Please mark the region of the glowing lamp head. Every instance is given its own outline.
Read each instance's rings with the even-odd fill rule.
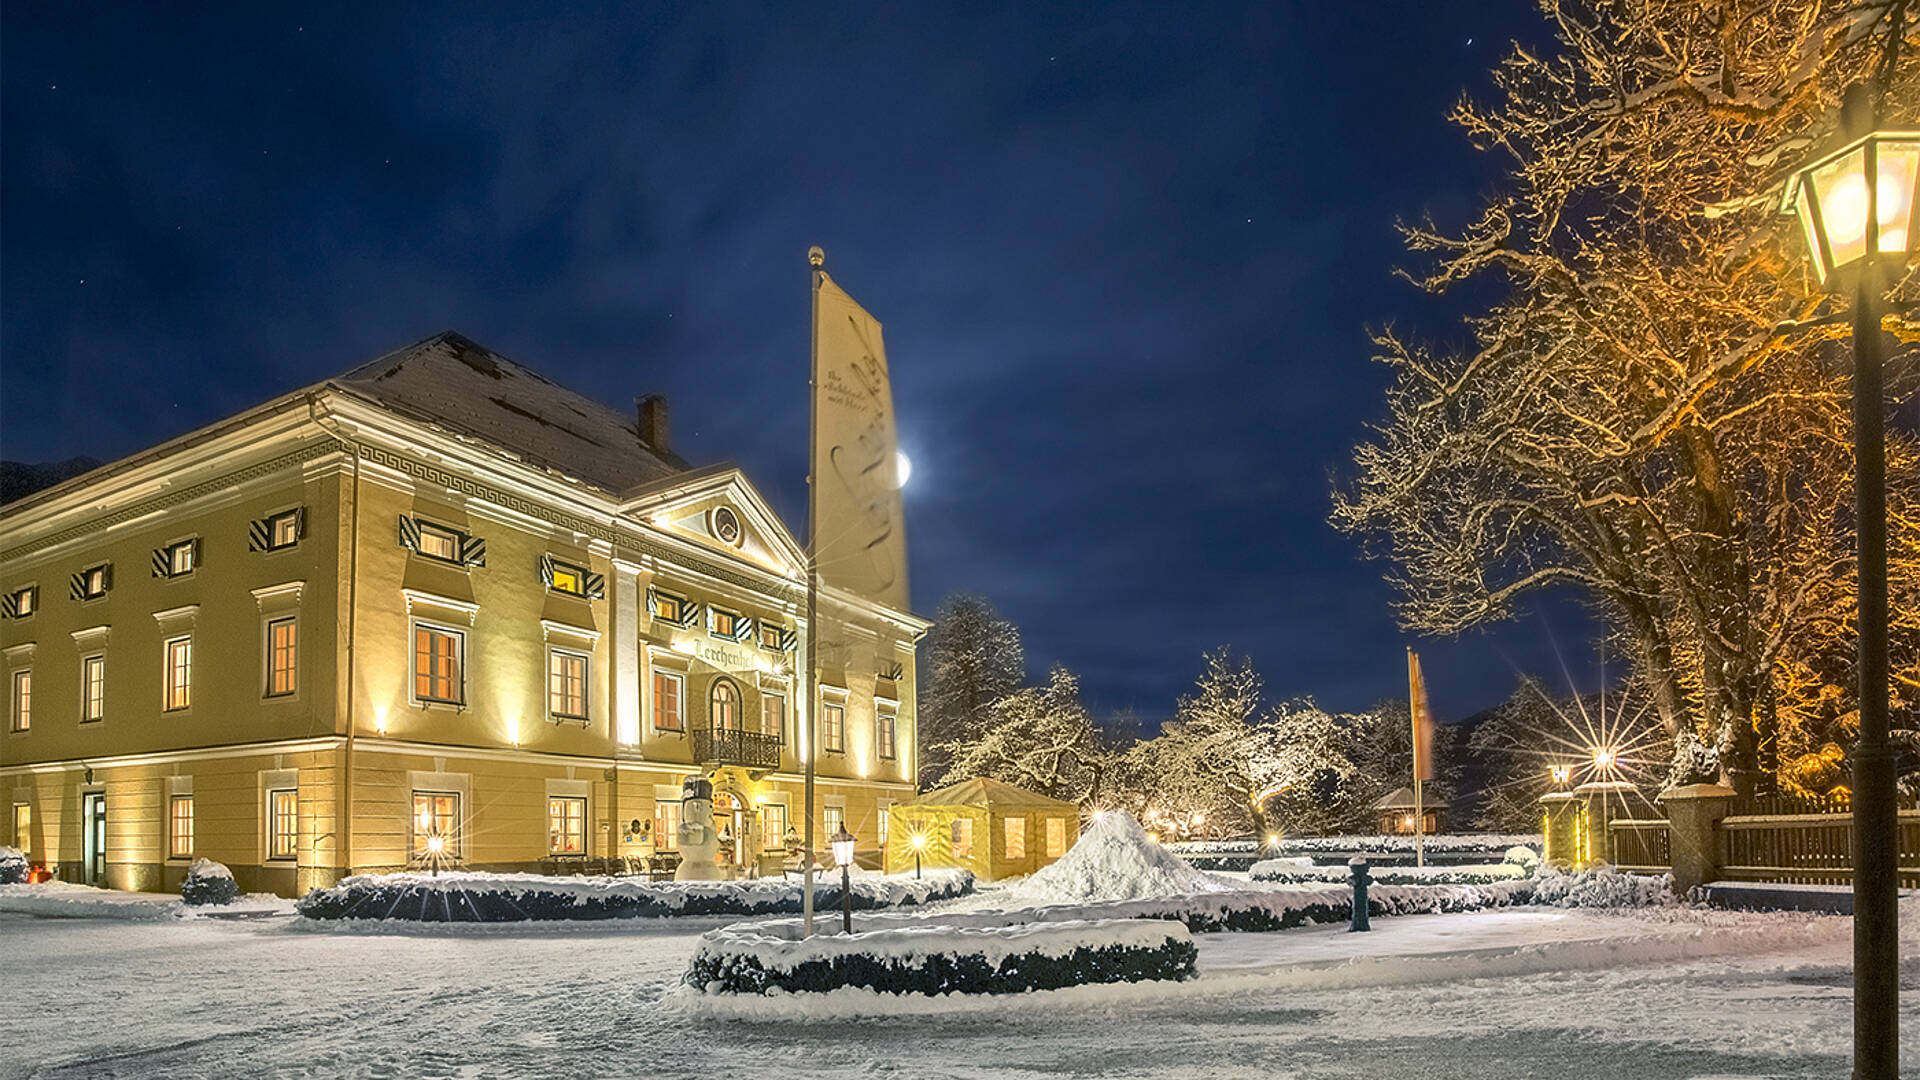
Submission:
[[[1281,842],[1282,838],[1279,833],[1269,833],[1266,838],[1266,842],[1269,847],[1277,847]]]
[[[1549,767],[1550,777],[1554,783],[1564,785],[1570,782],[1572,774],[1572,765],[1565,763],[1556,763]]]
[[[917,851],[921,851],[925,849],[927,842],[927,838],[925,834],[917,833],[911,837],[911,845]]]
[[[1592,752],[1592,762],[1595,768],[1601,770],[1608,770],[1613,768],[1617,760],[1615,752],[1608,748],[1595,748]]]
[[[856,840],[855,836],[846,830],[844,826],[839,831],[829,838],[836,865],[841,868],[848,868],[853,865]]]
[[[1198,825],[1203,824],[1206,818],[1205,812],[1195,812],[1191,819],[1193,824]]]
[[[1916,249],[1916,186],[1920,179],[1920,131],[1874,131],[1803,167],[1786,184],[1781,210],[1798,218],[1820,282],[1826,284],[1859,268],[1873,253],[1898,263]]]
[[[429,855],[437,857],[443,854],[445,846],[444,838],[436,835],[428,837],[426,841],[426,849]]]

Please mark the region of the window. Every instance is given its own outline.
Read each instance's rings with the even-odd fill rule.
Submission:
[[[104,656],[86,656],[82,662],[82,703],[81,722],[94,722],[104,718]]]
[[[10,618],[25,618],[31,616],[37,610],[38,586],[29,586],[14,590],[7,594],[6,613]]]
[[[719,730],[738,730],[741,724],[739,691],[729,679],[715,678],[710,695],[710,720],[713,728]]]
[[[549,852],[553,854],[584,854],[586,803],[585,797],[549,797]]]
[[[577,567],[556,561],[550,563],[550,587],[555,591],[577,596],[585,595],[586,588],[584,571]]]
[[[752,621],[737,614],[713,607],[709,607],[709,632],[711,636],[737,642],[748,634],[752,626]]]
[[[1003,819],[1003,837],[1004,857],[1010,860],[1018,860],[1026,858],[1026,819],[1010,817]]]
[[[829,752],[843,753],[845,749],[844,740],[845,716],[845,705],[831,702],[822,704],[821,717],[821,739],[823,749]]]
[[[414,858],[453,859],[459,856],[459,840],[458,833],[460,796],[456,793],[415,791],[412,795],[413,812],[411,817],[412,853]]]
[[[169,799],[169,858],[190,858],[194,850],[194,805],[192,795],[175,795]]]
[[[288,696],[295,692],[297,663],[297,624],[294,616],[270,620],[267,625],[267,667],[266,696]]]
[[[21,670],[13,673],[11,703],[11,730],[15,732],[26,732],[31,726],[32,688],[32,670]]]
[[[111,579],[110,564],[101,564],[81,571],[75,582],[75,594],[77,599],[86,600],[98,599],[106,595],[110,587]]]
[[[681,674],[656,669],[653,678],[653,724],[657,730],[680,731],[684,729],[683,694],[684,678]]]
[[[1062,818],[1048,818],[1045,823],[1046,831],[1046,857],[1051,858],[1060,858],[1066,851],[1066,820]]]
[[[969,818],[956,818],[951,825],[951,850],[954,857],[962,860],[971,858],[973,838],[973,821]]]
[[[830,805],[823,808],[823,821],[826,837],[830,838],[840,833],[845,828],[845,807]]]
[[[30,853],[32,845],[31,826],[31,806],[27,803],[14,803],[13,808],[13,844],[24,853]]]
[[[783,695],[763,693],[761,697],[761,731],[766,735],[784,736],[785,728],[785,699]]]
[[[302,510],[294,509],[273,516],[267,519],[267,551],[279,550],[295,546],[300,539]]]
[[[277,860],[293,859],[297,857],[298,823],[298,794],[295,788],[268,791],[269,805],[269,858]]]
[[[681,802],[661,800],[655,803],[655,827],[654,831],[655,849],[660,852],[677,851],[677,834],[681,819]]]
[[[890,828],[890,808],[883,804],[878,811],[878,842],[880,847],[883,851],[887,844]]]
[[[880,758],[890,760],[896,758],[896,718],[893,709],[882,706],[876,708],[876,747]]]
[[[414,629],[414,696],[418,701],[457,704],[465,702],[462,669],[464,636],[461,632],[425,625],[416,625]]]
[[[587,670],[588,658],[584,655],[555,649],[549,651],[549,716],[558,719],[587,720]]]
[[[419,521],[418,553],[448,562],[459,562],[460,534],[453,530]]]
[[[756,631],[758,644],[761,648],[774,651],[784,651],[784,637],[783,628],[776,624],[761,620],[757,625]]]
[[[787,827],[785,806],[781,804],[761,804],[760,809],[762,825],[762,846],[764,851],[784,851],[786,844],[785,835]]]
[[[156,576],[170,578],[191,574],[197,565],[198,546],[196,541],[189,539],[170,544],[156,552],[155,565]]]
[[[183,636],[167,640],[164,646],[164,679],[163,708],[169,711],[187,709],[191,704],[192,636]]]

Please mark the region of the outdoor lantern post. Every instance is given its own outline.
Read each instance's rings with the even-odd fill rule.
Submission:
[[[916,832],[911,839],[915,857],[915,874],[916,880],[921,880],[921,865],[922,855],[927,842],[925,834]]]
[[[444,848],[444,841],[442,837],[436,834],[428,837],[426,843],[426,848],[430,864],[431,876],[437,878],[439,866]]]
[[[856,838],[843,825],[839,831],[829,838],[834,857],[842,875],[843,928],[845,933],[851,934],[850,870],[853,863]]]
[[[1896,1080],[1898,1068],[1898,847],[1894,760],[1889,741],[1887,565],[1881,311],[1886,267],[1902,265],[1914,250],[1916,178],[1920,173],[1920,131],[1876,131],[1869,89],[1855,85],[1847,94],[1842,115],[1842,146],[1802,167],[1788,182],[1782,208],[1800,221],[1819,281],[1830,290],[1851,292],[1854,354],[1853,415],[1858,552],[1857,663],[1860,733],[1853,760],[1854,1076],[1857,1080]]]

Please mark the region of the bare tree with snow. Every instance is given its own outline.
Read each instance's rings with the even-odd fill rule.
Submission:
[[[958,592],[947,597],[938,608],[923,656],[928,666],[920,687],[917,715],[919,724],[919,774],[922,791],[964,776],[953,768],[952,748],[984,736],[993,704],[1020,689],[1026,677],[1026,660],[1018,628],[996,611],[987,598]]]
[[[1112,755],[1106,750],[1089,711],[1080,700],[1078,679],[1063,666],[1055,666],[1042,686],[1021,689],[997,699],[989,708],[980,734],[943,747],[951,761],[951,776],[960,777],[985,776],[1060,799],[1087,804],[1098,801]]]

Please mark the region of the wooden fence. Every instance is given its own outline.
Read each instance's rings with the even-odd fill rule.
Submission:
[[[1849,800],[1843,795],[1809,799],[1778,795],[1737,800],[1715,828],[1715,863],[1723,880],[1849,885],[1852,879],[1853,825]],[[1614,864],[1626,871],[1660,873],[1672,867],[1670,825],[1665,819],[1617,819],[1607,823]],[[1902,798],[1898,818],[1898,857],[1901,888],[1920,888],[1920,811],[1912,798]]]

